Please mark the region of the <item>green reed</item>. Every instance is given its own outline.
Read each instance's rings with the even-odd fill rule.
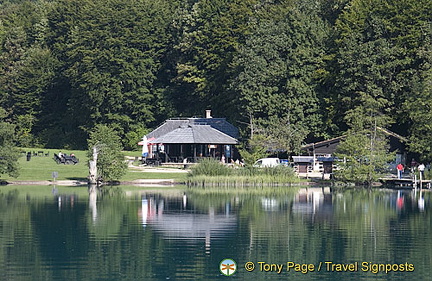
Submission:
[[[205,159],[197,165],[192,168],[186,183],[190,186],[203,187],[211,187],[230,188],[234,187],[238,188],[261,187],[265,186],[268,187],[287,186],[300,181],[291,167],[282,166],[261,168],[253,167],[245,167],[224,165],[215,160],[209,159]]]

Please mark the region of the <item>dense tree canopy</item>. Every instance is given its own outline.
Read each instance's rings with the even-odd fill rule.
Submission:
[[[205,109],[212,109],[214,116],[225,117],[241,129],[243,140],[252,138],[265,140],[266,149],[297,152],[302,144],[319,138],[336,136],[348,132],[357,133],[374,128],[365,123],[360,127],[355,121],[364,117],[373,100],[377,102],[374,113],[381,123],[379,127],[390,129],[410,140],[409,149],[432,161],[432,136],[430,132],[431,83],[432,4],[430,0],[328,0],[310,1],[288,0],[277,1],[255,0],[188,0],[79,0],[11,0],[0,3],[0,105],[6,110],[7,120],[16,126],[18,145],[43,145],[49,147],[71,147],[84,148],[90,132],[96,124],[107,124],[117,132],[126,148],[133,148],[145,131],[155,127],[167,118],[179,116],[202,116]]]
[[[237,105],[241,110],[239,118],[249,122],[255,122],[257,127],[267,128],[264,133],[272,140],[273,149],[281,149],[296,153],[304,140],[310,135],[321,136],[323,132],[321,124],[322,116],[318,89],[319,82],[323,75],[325,46],[325,41],[328,37],[329,29],[319,17],[309,9],[303,10],[292,8],[287,14],[275,19],[257,19],[253,24],[255,25],[254,32],[248,36],[245,43],[239,49],[235,62],[239,70],[237,75],[232,84],[233,90],[237,95]]]
[[[87,131],[98,123],[107,123],[116,128],[121,135],[125,136],[130,131],[149,126],[160,113],[160,106],[162,98],[156,84],[157,76],[161,66],[161,59],[167,47],[169,34],[167,29],[172,13],[168,1],[148,1],[144,0],[130,1],[117,1],[113,0],[101,1],[78,1],[60,1],[50,16],[51,33],[49,43],[55,55],[61,58],[63,65],[63,74],[70,84],[67,114],[72,122]]]

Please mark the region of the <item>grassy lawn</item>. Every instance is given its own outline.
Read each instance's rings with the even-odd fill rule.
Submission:
[[[23,153],[19,160],[20,174],[16,179],[6,175],[2,175],[1,179],[12,181],[41,181],[52,180],[52,173],[57,171],[58,175],[57,180],[86,180],[89,172],[88,169],[88,164],[87,151],[77,150],[60,150],[64,153],[69,154],[74,153],[79,160],[79,163],[75,165],[71,165],[57,164],[53,159],[54,153],[59,153],[60,149],[48,149],[22,148],[20,149],[24,152],[34,152],[43,151],[43,156],[32,156],[30,161],[27,161],[25,153]],[[145,172],[129,169],[126,175],[119,180],[124,181],[130,181],[138,179],[173,179],[177,181],[182,182],[186,180],[187,173],[170,173],[168,168],[165,172]],[[124,152],[124,156],[135,157],[139,157],[140,152]],[[138,166],[138,161],[134,163]],[[48,157],[44,155],[48,153]]]
[[[58,180],[85,180],[88,174],[86,151],[71,150],[69,151],[62,150],[62,152],[67,154],[74,153],[80,162],[75,165],[70,165],[58,164],[53,160],[54,152],[58,154],[60,150],[56,149],[47,149],[21,148],[22,151],[29,152],[33,152],[44,151],[44,156],[32,156],[28,162],[24,153],[23,153],[19,160],[19,164],[20,168],[19,172],[20,174],[18,178],[13,178],[6,175],[2,175],[2,179],[11,180],[34,181],[52,180],[52,172],[58,172]],[[50,155],[45,156],[47,152]]]

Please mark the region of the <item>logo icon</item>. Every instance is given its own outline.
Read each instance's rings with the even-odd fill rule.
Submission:
[[[230,276],[234,274],[235,273],[237,269],[237,265],[235,261],[231,259],[225,259],[220,262],[219,268],[222,274],[226,276]]]

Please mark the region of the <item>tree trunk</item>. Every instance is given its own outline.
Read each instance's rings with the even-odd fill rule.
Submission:
[[[97,162],[98,152],[96,146],[94,146],[93,149],[93,159],[91,160],[89,160],[89,183],[92,184],[96,184],[98,183],[97,166]]]

